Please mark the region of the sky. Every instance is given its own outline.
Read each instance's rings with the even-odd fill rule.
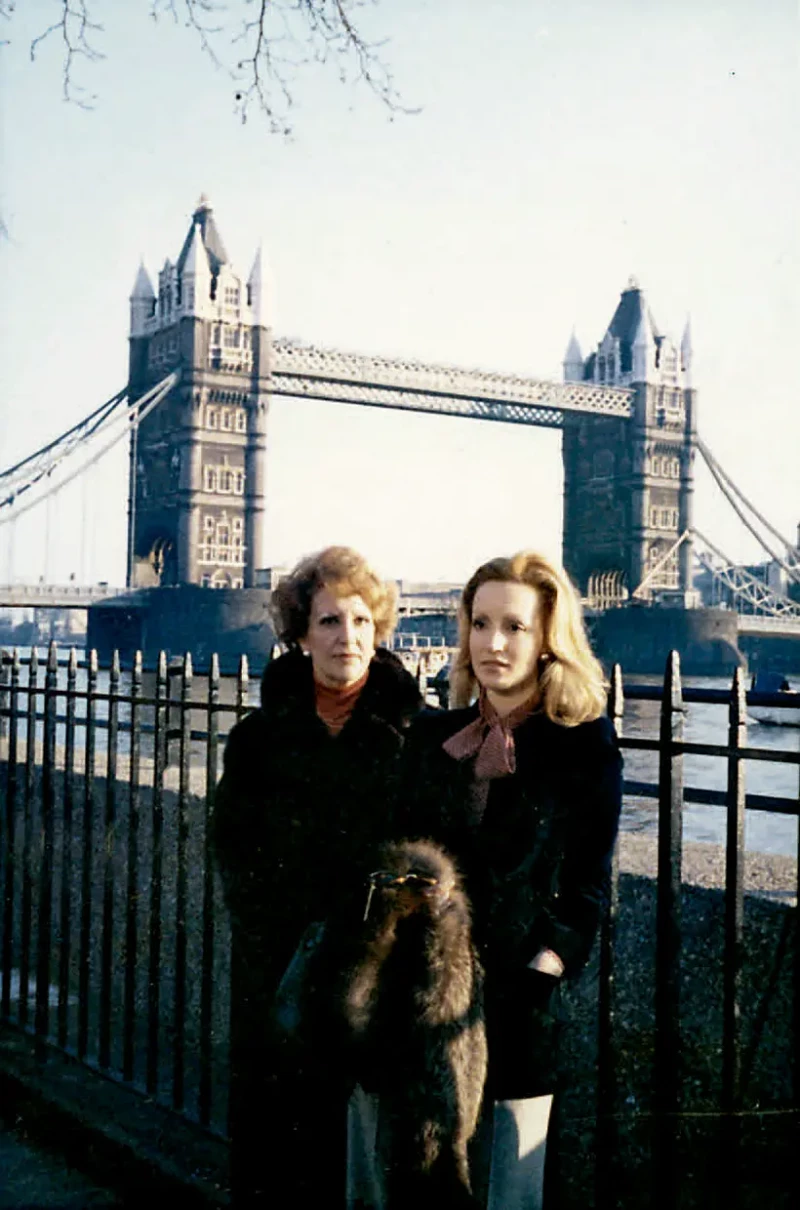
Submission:
[[[62,101],[60,46],[51,38],[30,62],[29,43],[58,13],[56,0],[35,0],[0,31],[11,42],[0,49],[0,211],[9,236],[0,240],[0,467],[7,466],[75,422],[124,385],[127,369],[128,299],[141,258],[154,278],[166,256],[175,261],[200,193],[208,194],[234,267],[246,276],[260,243],[272,269],[276,334],[323,346],[556,378],[573,327],[586,355],[601,340],[630,274],[640,280],[659,329],[678,337],[691,316],[701,436],[741,488],[791,541],[800,520],[800,414],[794,382],[798,319],[798,11],[794,0],[672,0],[393,0],[359,9],[366,34],[385,40],[383,51],[408,112],[391,114],[360,84],[340,84],[335,71],[311,65],[293,79],[292,137],[275,136],[255,110],[243,125],[235,113],[234,84],[203,54],[192,31],[166,18],[150,20],[148,0],[93,0],[103,60],[76,64],[76,80],[97,98],[90,110]],[[332,541],[361,548],[387,576],[461,581],[484,558],[529,546],[560,555],[562,476],[559,433],[543,429],[302,401],[274,400],[270,411],[265,566],[283,566]],[[0,577],[124,581],[127,454],[121,447],[97,467],[85,489],[69,490],[16,525],[12,548],[0,527]],[[735,560],[756,561],[760,550],[699,467],[695,524]]]

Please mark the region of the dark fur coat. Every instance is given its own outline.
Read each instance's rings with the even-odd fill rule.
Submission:
[[[372,851],[395,832],[391,811],[406,726],[421,705],[416,683],[389,651],[377,651],[351,717],[339,735],[333,738],[317,715],[311,659],[294,650],[267,665],[262,681],[261,705],[231,730],[211,821],[211,841],[231,917],[232,965],[230,1124],[233,1205],[249,1207],[274,1204],[275,1180],[289,1181],[297,1204],[324,1205],[334,1210],[343,1203],[345,1141],[344,1078],[336,1052],[303,1067],[278,1042],[270,1024],[276,988],[308,923],[335,914],[363,914],[363,879]],[[327,1122],[325,1133],[318,1130],[320,1118]]]
[[[212,843],[233,925],[234,945],[244,947],[261,963],[273,957],[277,969],[283,970],[308,921],[325,918],[353,894],[360,898],[364,865],[370,851],[395,833],[390,815],[405,727],[421,706],[416,683],[389,651],[378,650],[371,664],[368,679],[342,732],[333,738],[316,713],[311,659],[295,650],[268,664],[262,679],[261,706],[233,727],[226,746],[223,776],[217,789],[212,821]]]
[[[621,806],[622,764],[613,726],[606,717],[571,728],[555,724],[543,714],[534,714],[515,730],[516,773],[493,781],[482,811],[473,795],[472,760],[458,761],[442,750],[442,743],[477,716],[477,706],[462,710],[421,716],[413,728],[404,754],[404,827],[409,836],[431,837],[453,854],[459,865],[473,909],[473,933],[486,973],[486,1006],[489,1047],[489,1085],[497,1099],[533,1096],[553,1091],[558,978],[528,969],[528,962],[543,946],[554,950],[565,963],[567,978],[576,975],[587,961],[608,894],[609,874]]]

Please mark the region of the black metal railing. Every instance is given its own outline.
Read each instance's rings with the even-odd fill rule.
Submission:
[[[109,669],[99,669],[95,652],[80,667],[73,650],[63,665],[53,644],[43,668],[34,649],[28,659],[4,652],[0,664],[0,863],[2,886],[0,937],[0,1018],[223,1135],[226,1129],[230,984],[228,923],[209,855],[208,830],[224,735],[248,707],[250,682],[244,658],[235,678],[221,678],[216,656],[200,679],[194,676],[190,657],[170,669],[162,652],[154,671],[144,671],[140,657],[124,672],[115,656]],[[687,801],[723,805],[727,813],[720,1121],[727,1121],[733,1143],[742,1103],[742,960],[744,916],[744,821],[747,808],[798,815],[798,797],[745,793],[745,761],[769,761],[800,766],[800,753],[747,746],[746,709],[754,704],[782,708],[781,695],[747,694],[740,670],[728,690],[682,687],[678,655],[671,653],[662,685],[626,686],[618,666],[613,671],[608,707],[624,750],[657,754],[658,782],[626,781],[626,793],[658,800],[653,1057],[653,1152],[657,1206],[674,1207],[677,1196],[676,1132],[685,1101],[681,1078],[681,1002],[683,806]],[[621,1115],[610,1110],[619,1104],[617,933],[620,920],[619,866],[614,858],[610,902],[599,942],[596,1205],[617,1205],[614,1156]],[[684,713],[688,702],[728,705],[727,743],[696,743],[684,739]],[[728,763],[725,791],[685,786],[685,755],[718,757]],[[651,737],[625,735],[625,706],[646,700],[661,702],[659,734]],[[800,1105],[800,937],[797,929],[793,971],[793,1104]]]
[[[136,1087],[224,1135],[226,1125],[228,980],[227,917],[215,884],[208,845],[208,820],[219,770],[220,737],[247,708],[249,677],[245,658],[223,691],[216,655],[196,692],[190,656],[184,659],[177,675],[161,654],[155,672],[144,674],[140,655],[124,677],[116,655],[109,669],[100,669],[94,651],[81,669],[72,650],[65,668],[52,645],[43,671],[35,648],[28,659],[4,653],[0,667],[0,868],[2,875],[0,1017],[106,1074]]]

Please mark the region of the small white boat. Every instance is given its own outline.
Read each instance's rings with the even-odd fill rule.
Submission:
[[[793,689],[786,678],[781,673],[759,672],[752,677],[751,692],[774,695],[783,699],[780,704],[760,705],[748,705],[748,715],[751,721],[759,725],[800,727],[800,691]]]

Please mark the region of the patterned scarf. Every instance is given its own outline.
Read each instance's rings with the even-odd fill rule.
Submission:
[[[478,701],[479,711],[478,717],[443,743],[442,748],[451,756],[458,760],[465,760],[475,756],[474,778],[477,783],[487,783],[492,779],[512,775],[516,769],[516,758],[513,730],[530,715],[536,700],[536,694],[515,708],[506,716],[499,715],[482,688]],[[488,795],[488,783],[485,788]]]

